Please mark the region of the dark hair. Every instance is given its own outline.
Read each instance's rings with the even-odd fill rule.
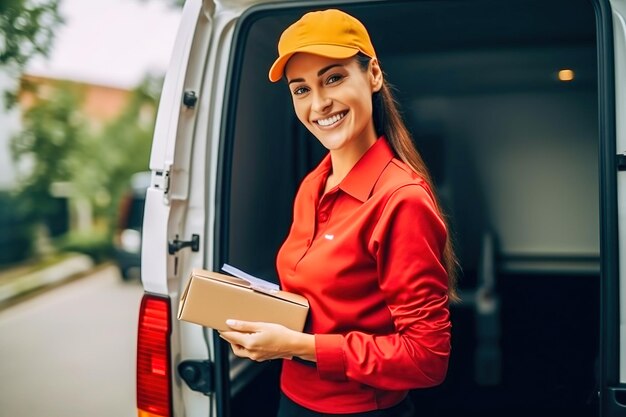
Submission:
[[[434,193],[435,191],[432,179],[425,163],[416,148],[411,135],[403,120],[398,104],[392,93],[390,85],[384,77],[381,89],[372,96],[374,125],[378,136],[384,135],[397,157],[408,165],[419,175],[423,178]],[[455,254],[447,220],[435,195],[435,203],[446,225],[448,232],[443,254],[443,261],[448,277],[448,293],[451,301],[460,301],[457,292],[457,271],[459,264]],[[356,59],[362,71],[368,71],[371,58],[363,54],[357,54]]]

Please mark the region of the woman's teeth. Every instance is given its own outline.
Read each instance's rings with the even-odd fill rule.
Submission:
[[[345,113],[340,113],[342,114],[337,114],[333,116],[326,119],[322,119],[316,121],[321,126],[329,126],[337,122],[342,119],[345,115]]]

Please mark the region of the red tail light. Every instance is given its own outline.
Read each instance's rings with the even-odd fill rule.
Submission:
[[[170,345],[171,320],[170,315],[170,298],[146,294],[142,298],[140,310],[138,328],[137,363],[137,404],[139,416],[171,416],[172,403],[171,386]]]

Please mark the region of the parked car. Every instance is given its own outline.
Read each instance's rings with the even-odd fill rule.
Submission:
[[[118,226],[116,230],[114,241],[114,259],[119,268],[122,279],[125,280],[136,279],[140,277],[141,257],[141,238],[145,200],[146,191],[150,183],[151,172],[147,171],[134,174],[130,179],[128,189],[123,196],[121,200],[118,216]]]
[[[626,105],[626,2],[619,0],[561,0],[337,1],[187,0],[163,89],[150,160],[151,180],[146,195],[141,258],[142,280],[145,293],[140,308],[137,360],[137,407],[140,416],[209,417],[271,416],[277,410],[279,361],[259,364],[233,357],[228,346],[208,328],[176,320],[179,298],[194,267],[218,271],[223,263],[234,265],[254,275],[276,281],[273,258],[290,225],[293,196],[301,179],[319,160],[324,152],[296,120],[285,85],[273,85],[266,79],[281,31],[308,10],[338,7],[359,18],[369,30],[383,68],[396,88],[418,146],[432,170],[450,221],[463,272],[460,283],[462,303],[452,305],[452,353],[447,379],[440,387],[411,392],[420,416],[566,415],[611,417],[626,415],[626,302],[623,289],[626,285],[626,251],[626,207],[623,190],[626,143],[623,112]]]

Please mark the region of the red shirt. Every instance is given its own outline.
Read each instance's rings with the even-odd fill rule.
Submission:
[[[446,374],[450,348],[450,328],[447,289],[447,275],[441,260],[447,233],[427,184],[404,163],[395,158],[386,140],[381,137],[362,157],[338,186],[321,196],[332,165],[329,154],[303,181],[294,201],[294,218],[290,232],[277,257],[277,268],[283,289],[306,296],[310,304],[310,317],[305,331],[315,335],[316,363],[311,366],[296,360],[283,360],[281,390],[293,401],[314,411],[329,413],[354,413],[390,407],[402,400],[409,389],[436,385],[442,382]]]

